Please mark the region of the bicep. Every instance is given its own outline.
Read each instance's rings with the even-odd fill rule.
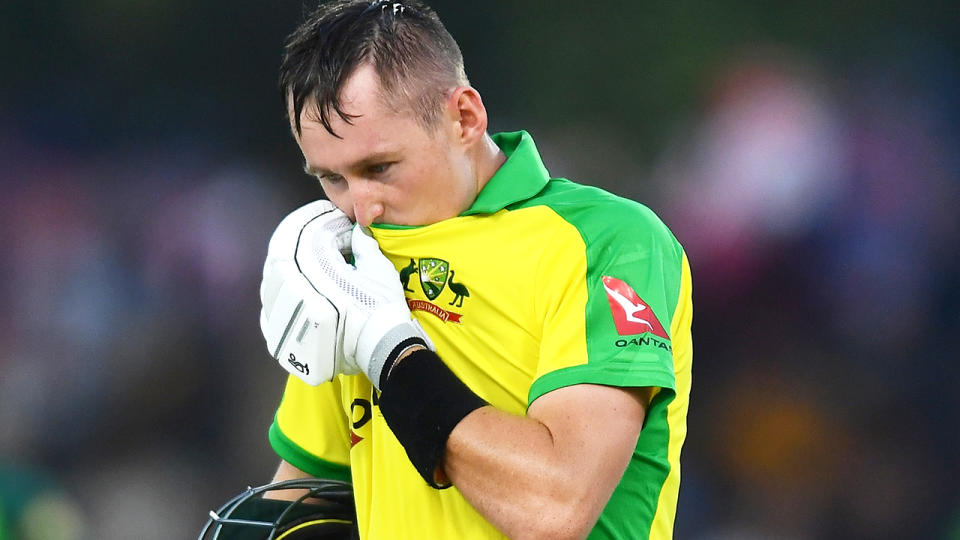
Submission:
[[[592,479],[597,489],[597,496],[603,499],[604,504],[619,481],[630,460],[637,443],[651,395],[650,388],[623,388],[590,384],[577,384],[552,391],[540,397],[532,403],[528,411],[528,416],[542,423],[550,432],[556,449],[564,454],[563,461],[577,464],[578,473]]]
[[[525,416],[518,416],[490,407],[482,407],[467,415],[454,429],[447,443],[444,470],[466,499],[493,524],[507,535],[557,538],[585,536],[596,521],[617,485],[631,459],[642,425],[650,393],[643,389],[624,389],[588,384],[579,384],[554,390],[536,399]]]

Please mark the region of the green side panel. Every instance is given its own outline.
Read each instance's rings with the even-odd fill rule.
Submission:
[[[351,482],[351,476],[350,467],[321,459],[311,454],[291,440],[282,432],[275,419],[269,430],[268,436],[271,446],[280,457],[297,468],[315,477]]]
[[[670,433],[667,417],[667,408],[674,398],[674,392],[663,390],[652,401],[631,462],[588,538],[592,540],[607,539],[631,540],[648,538],[657,509],[660,492],[670,471],[667,453]]]

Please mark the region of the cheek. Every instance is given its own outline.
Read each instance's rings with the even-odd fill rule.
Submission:
[[[421,198],[425,195],[430,194],[435,198],[439,195],[438,190],[442,189],[442,186],[436,183],[438,175],[438,168],[436,163],[421,163],[411,169],[408,174],[407,179],[400,191],[401,196],[407,196]]]
[[[438,149],[422,152],[429,158],[410,164],[410,168],[404,171],[403,181],[394,184],[388,204],[392,218],[407,224],[422,225],[455,216],[467,208],[463,203],[462,182],[457,181],[459,171],[454,167],[449,158]]]

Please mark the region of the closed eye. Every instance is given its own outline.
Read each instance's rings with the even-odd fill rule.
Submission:
[[[328,174],[326,175],[318,175],[317,177],[323,184],[332,185],[336,185],[344,180],[341,175],[333,174]]]
[[[385,173],[395,162],[386,162],[382,163],[379,163],[368,166],[366,170],[370,176],[377,176]]]

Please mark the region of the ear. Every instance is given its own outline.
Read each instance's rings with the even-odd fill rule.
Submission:
[[[486,132],[488,120],[486,111],[480,95],[474,88],[467,86],[461,86],[454,90],[447,102],[449,114],[455,122],[457,130],[455,134],[462,144],[471,145],[482,139]]]

